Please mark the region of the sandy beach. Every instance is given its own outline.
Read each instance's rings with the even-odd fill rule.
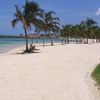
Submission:
[[[41,47],[36,47],[40,49],[37,53],[25,54],[18,54],[23,48],[21,47],[4,54],[0,54],[0,100],[100,100],[100,93],[97,88],[94,84],[95,84],[91,77],[91,73],[94,69],[99,62],[100,64],[100,44],[69,44],[64,45],[60,45]]]

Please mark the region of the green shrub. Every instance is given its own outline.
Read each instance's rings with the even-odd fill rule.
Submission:
[[[97,85],[99,85],[100,87],[100,65],[99,63],[93,72],[92,71],[92,76],[95,81],[96,79]]]

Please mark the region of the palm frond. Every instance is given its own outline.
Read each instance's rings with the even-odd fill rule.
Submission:
[[[12,21],[12,25],[14,29],[15,27],[15,25],[21,20],[17,19],[15,19]]]
[[[60,23],[55,21],[51,21],[53,22],[50,22],[50,24],[55,25],[60,25]]]
[[[54,11],[50,11],[46,13],[49,15],[56,14]]]
[[[60,21],[59,17],[56,17],[52,18],[52,20],[55,20]]]

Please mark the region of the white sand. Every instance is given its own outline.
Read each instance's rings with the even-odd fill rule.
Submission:
[[[0,100],[100,100],[100,94],[97,89],[94,85],[94,82],[91,77],[91,73],[97,64],[100,63],[100,44],[72,44],[68,45],[59,45],[55,46],[39,47],[40,49],[40,53],[26,54],[20,55],[22,54],[16,54],[17,51],[17,53],[23,48],[19,48],[12,51],[8,53],[0,55]]]

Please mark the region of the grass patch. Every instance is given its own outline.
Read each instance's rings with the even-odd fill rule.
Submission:
[[[93,72],[92,71],[92,76],[95,81],[96,79],[97,85],[99,85],[100,87],[100,65],[99,63]]]

